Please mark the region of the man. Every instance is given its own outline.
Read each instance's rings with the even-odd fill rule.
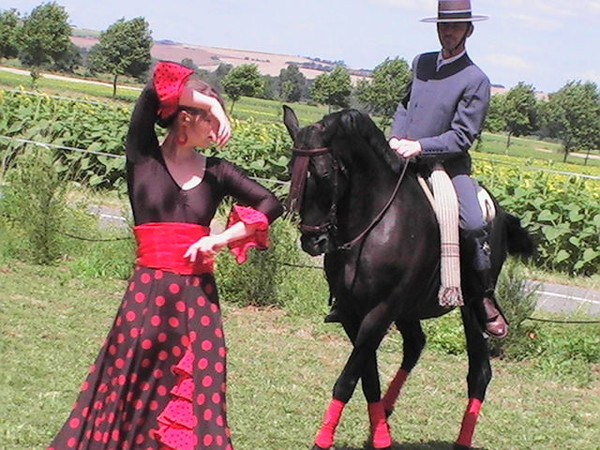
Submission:
[[[391,148],[404,158],[418,157],[419,161],[429,164],[440,162],[450,177],[455,188],[459,202],[460,224],[463,238],[475,248],[474,265],[482,284],[484,292],[483,304],[486,316],[485,328],[488,334],[501,338],[506,336],[508,329],[506,321],[495,302],[489,273],[491,265],[490,256],[489,231],[477,199],[476,184],[471,178],[471,160],[468,151],[480,133],[489,106],[490,96],[490,81],[483,71],[474,64],[466,53],[466,41],[473,34],[474,28],[473,22],[487,20],[487,16],[476,16],[471,13],[470,0],[438,0],[438,17],[422,19],[423,22],[436,23],[438,36],[442,47],[441,51],[422,54],[415,58],[412,65],[413,77],[407,96],[400,103],[395,114],[389,143]]]

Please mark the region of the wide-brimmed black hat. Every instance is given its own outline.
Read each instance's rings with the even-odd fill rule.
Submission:
[[[470,0],[439,0],[438,5],[438,17],[433,17],[421,19],[422,22],[432,23],[451,22],[474,22],[487,20],[489,16],[477,15],[473,15],[472,13]]]

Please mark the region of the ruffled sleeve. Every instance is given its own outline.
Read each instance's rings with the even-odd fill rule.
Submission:
[[[193,72],[193,70],[177,63],[166,61],[160,61],[155,67],[153,75],[153,83],[160,102],[160,108],[158,113],[161,118],[166,118],[174,114],[177,110],[179,103],[179,98],[187,80]]]
[[[258,225],[258,227],[253,235],[233,242],[228,245],[231,251],[236,258],[236,261],[240,264],[244,263],[247,259],[247,253],[250,248],[255,247],[260,250],[268,249],[269,243],[268,232],[269,222],[267,216],[262,212],[252,208],[234,205],[229,215],[227,227],[230,227],[239,222],[243,222],[247,225]]]

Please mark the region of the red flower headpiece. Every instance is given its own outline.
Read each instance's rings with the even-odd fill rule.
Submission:
[[[192,69],[173,62],[161,61],[156,65],[153,75],[153,83],[160,102],[160,107],[158,113],[161,118],[167,118],[176,112],[179,104],[179,99],[186,82],[190,75],[194,73]]]

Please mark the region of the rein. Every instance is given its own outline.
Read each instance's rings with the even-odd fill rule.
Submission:
[[[390,207],[398,192],[407,170],[408,164],[408,160],[404,165],[404,166],[393,191],[390,197],[387,202],[382,209],[378,214],[365,229],[354,238],[346,243],[338,247],[339,250],[349,250],[368,234],[375,226],[381,219]]]
[[[290,191],[286,204],[287,209],[292,212],[300,212],[308,170],[308,165],[311,157],[331,152],[330,147],[322,147],[310,149],[291,149],[296,158],[292,170],[292,177]],[[407,170],[408,161],[404,166],[393,191],[389,199],[381,210],[363,231],[351,240],[338,246],[336,250],[346,251],[350,249],[364,238],[375,226],[380,221],[391,205],[398,192]],[[326,232],[332,229],[336,230],[337,199],[334,197],[328,216],[328,221],[320,225],[313,226],[301,225],[301,230],[308,232]],[[334,186],[337,192],[337,178]],[[337,169],[335,172],[337,177]]]

